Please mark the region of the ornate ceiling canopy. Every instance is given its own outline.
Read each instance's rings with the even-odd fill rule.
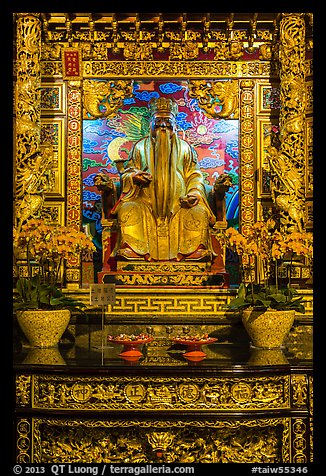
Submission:
[[[147,42],[156,43],[157,48],[168,48],[171,42],[180,41],[180,42],[193,41],[205,48],[213,48],[218,41],[240,41],[248,43],[249,48],[255,42],[272,42],[277,35],[279,21],[282,15],[281,13],[140,13],[42,13],[43,32],[45,41],[88,41],[95,42],[99,41],[112,42],[117,46],[119,42]],[[304,13],[306,23],[307,39],[312,37],[312,13]]]

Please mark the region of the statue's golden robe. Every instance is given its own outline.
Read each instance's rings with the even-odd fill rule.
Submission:
[[[212,249],[210,241],[209,228],[214,222],[215,218],[208,204],[206,196],[203,177],[196,160],[196,154],[189,144],[173,134],[170,157],[155,164],[154,155],[154,141],[151,136],[139,140],[133,148],[128,165],[122,176],[122,187],[120,200],[115,208],[115,212],[118,216],[120,235],[113,254],[117,252],[122,245],[127,245],[140,257],[147,255],[153,260],[169,260],[176,259],[179,254],[186,256],[197,250],[201,244],[211,255]],[[148,172],[154,178],[148,186],[142,187],[133,183],[133,175],[139,170]],[[190,192],[195,192],[199,199],[199,203],[191,208],[182,208],[178,198],[186,196]]]

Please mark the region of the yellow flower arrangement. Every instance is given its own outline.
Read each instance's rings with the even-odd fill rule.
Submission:
[[[222,237],[226,246],[235,252],[240,258],[242,277],[242,283],[240,284],[237,297],[228,304],[229,309],[240,310],[250,307],[262,309],[294,309],[304,313],[304,307],[301,302],[302,298],[291,286],[292,269],[294,258],[305,257],[311,266],[313,251],[313,237],[311,232],[294,232],[282,234],[276,229],[274,220],[270,219],[266,221],[258,221],[246,230],[245,236],[232,227],[227,229]],[[278,275],[278,268],[280,264],[285,262],[289,265],[289,270],[288,274],[289,278],[286,286],[279,284]],[[254,283],[252,278],[258,262],[260,266]]]
[[[63,262],[69,260],[78,258],[84,252],[90,252],[96,249],[93,243],[83,232],[57,224],[49,223],[42,219],[33,218],[24,224],[19,232],[14,228],[13,244],[15,264],[23,253],[27,263],[28,273],[28,278],[19,277],[16,286],[17,293],[14,304],[14,309],[32,309],[39,308],[48,309],[70,307],[83,307],[81,303],[65,296],[58,287],[63,285],[63,278],[61,274]],[[35,274],[32,269],[36,270]]]

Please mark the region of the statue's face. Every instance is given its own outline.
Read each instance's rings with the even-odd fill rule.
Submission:
[[[151,128],[152,134],[155,138],[158,130],[165,130],[169,133],[171,137],[174,132],[175,132],[175,118],[173,114],[167,113],[159,113],[161,114],[156,114],[152,117],[151,122]]]

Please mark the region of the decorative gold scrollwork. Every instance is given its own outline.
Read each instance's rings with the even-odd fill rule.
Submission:
[[[142,379],[109,377],[101,378],[80,378],[67,377],[34,377],[33,400],[34,408],[46,408],[50,403],[52,407],[66,410],[80,409],[84,411],[101,410],[110,410],[115,411],[144,409],[154,411],[168,409],[172,411],[187,410],[205,411],[209,409],[237,409],[248,410],[282,408],[289,408],[290,402],[289,377],[266,377],[242,379],[224,378],[219,379],[185,378],[180,379],[174,378],[165,379],[161,378],[142,377]],[[293,402],[300,403],[300,387],[297,386],[297,396],[293,396]],[[53,388],[54,392],[50,396],[48,388]]]
[[[306,375],[293,375],[291,378],[292,388],[292,392],[293,404],[296,406],[303,406],[307,405],[308,391],[308,384]]]
[[[18,375],[16,378],[16,404],[19,406],[27,406],[30,404],[31,390],[31,376],[25,375]]]
[[[305,227],[305,167],[304,163],[305,151],[305,130],[304,126],[306,105],[305,74],[305,24],[303,14],[284,14],[280,24],[280,48],[279,52],[281,85],[280,94],[281,107],[280,116],[280,135],[281,143],[278,150],[271,146],[268,157],[271,173],[271,189],[274,202],[279,206],[281,215],[280,223],[283,231],[302,231]]]
[[[281,225],[291,231],[297,231],[302,232],[304,227],[304,194],[302,188],[303,171],[296,167],[288,153],[277,151],[276,147],[271,146],[266,155],[271,173],[271,188],[272,198],[279,207],[283,215],[281,218]]]
[[[147,434],[147,438],[149,443],[154,451],[156,451],[157,455],[160,456],[162,452],[166,451],[169,446],[171,446],[172,443],[175,437],[176,436],[169,432],[157,432],[153,431],[152,433]]]
[[[15,215],[17,209],[21,215],[29,217],[38,210],[43,197],[35,198],[42,187],[38,170],[41,166],[40,153],[40,89],[41,83],[40,64],[41,42],[41,23],[38,15],[26,13],[17,15],[17,58],[16,62],[17,72],[15,95],[16,125],[16,159],[15,208]],[[22,203],[25,193],[29,194],[27,198],[28,206]]]
[[[123,106],[123,100],[132,95],[133,82],[124,80],[110,81],[104,81],[84,80],[83,85],[83,102],[86,112],[91,115],[92,118],[102,118],[106,117],[111,118],[115,116],[119,107]]]
[[[17,64],[16,100],[16,123],[17,145],[17,161],[19,162],[21,158],[27,155],[31,155],[38,150],[39,142],[40,104],[40,91],[39,89],[41,80],[40,71],[41,33],[39,19],[32,14],[20,15],[17,24]]]
[[[238,84],[237,80],[223,81],[189,80],[188,84],[189,86],[189,96],[198,100],[198,104],[201,109],[203,109],[206,115],[211,118],[238,118],[239,111],[238,110]]]
[[[133,42],[131,43],[126,43],[124,48],[123,51],[124,58],[127,60],[135,60],[146,61],[153,60],[152,44],[150,43],[142,43],[138,44],[138,43]]]
[[[16,224],[18,231],[23,223],[30,218],[39,216],[45,199],[45,192],[52,187],[54,178],[53,165],[54,155],[52,145],[44,145],[37,153],[32,156],[26,156],[17,169],[16,176]]]
[[[201,420],[186,419],[182,420],[125,420],[55,419],[57,420],[35,418],[33,422],[34,427],[33,438],[33,462],[52,463],[63,461],[69,463],[94,461],[104,463],[147,463],[162,461],[169,463],[217,463],[228,462],[251,463],[290,463],[290,441],[289,431],[290,419],[281,418],[254,420],[235,420],[227,421],[214,418]],[[293,433],[296,438],[295,455],[296,463],[305,457],[303,450],[306,444],[300,419],[293,426]]]

